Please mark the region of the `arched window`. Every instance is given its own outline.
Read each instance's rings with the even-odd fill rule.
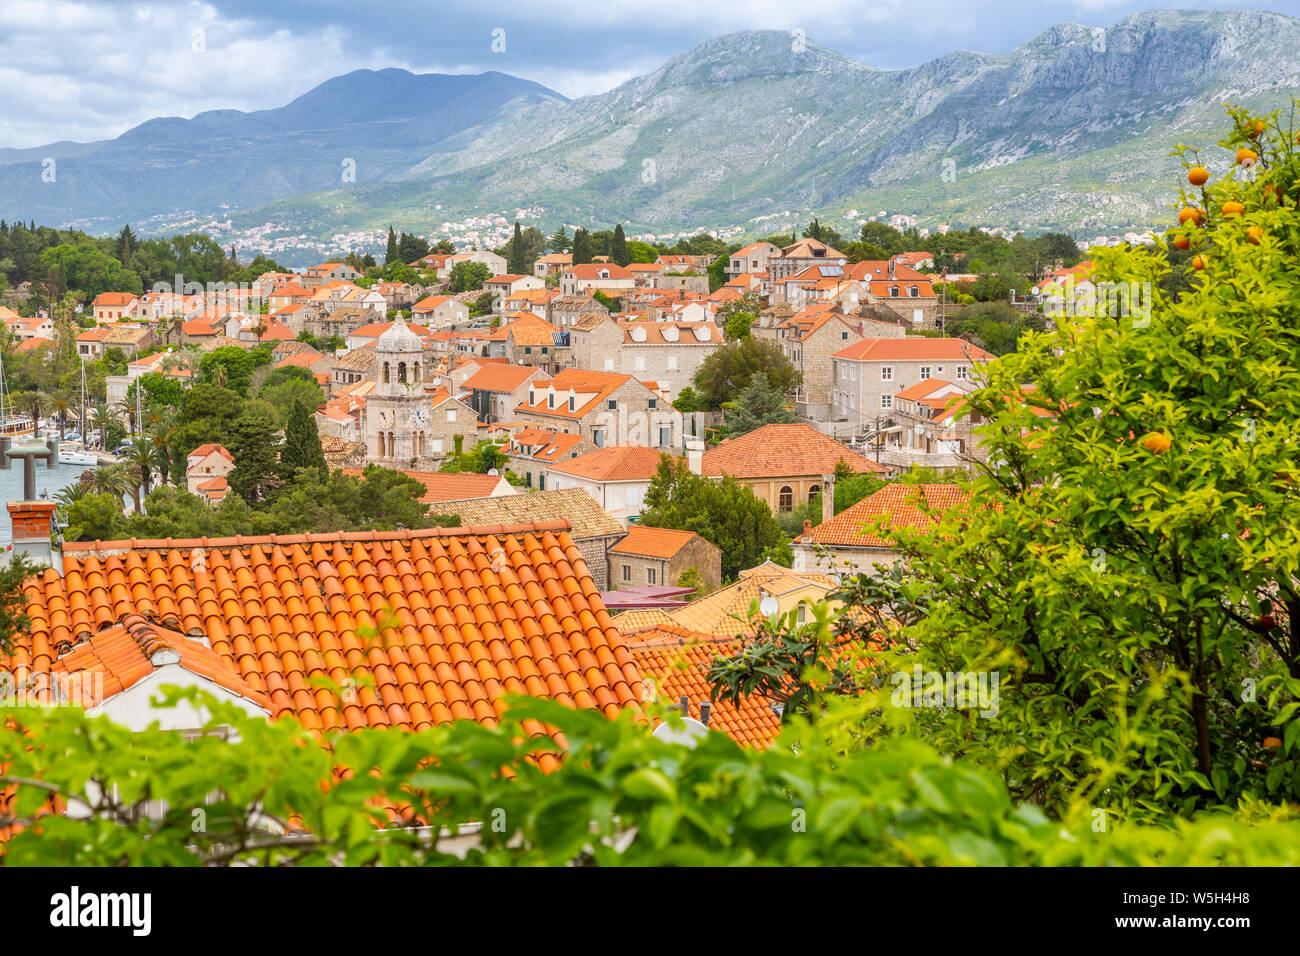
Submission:
[[[407,368],[405,362],[398,362],[398,383],[405,384],[407,380]]]
[[[791,486],[783,486],[779,492],[779,510],[782,512],[789,512],[793,510],[793,492]]]
[[[377,450],[377,457],[381,458],[386,457],[385,452],[385,435],[381,431],[378,435]]]
[[[386,384],[390,382],[390,365],[386,361],[382,366],[382,383]]]
[[[818,499],[821,490],[819,485],[812,485],[808,494],[808,501],[811,503]]]
[[[421,381],[421,376],[420,363],[418,362],[414,362],[412,367],[413,377],[413,382],[418,383]]]

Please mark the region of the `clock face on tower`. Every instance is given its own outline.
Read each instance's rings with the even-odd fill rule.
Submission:
[[[383,409],[379,411],[377,418],[379,427],[384,428],[388,428],[392,427],[393,421],[393,415],[391,410]]]
[[[428,416],[425,408],[419,407],[414,410],[411,419],[413,427],[422,428],[428,424]]]

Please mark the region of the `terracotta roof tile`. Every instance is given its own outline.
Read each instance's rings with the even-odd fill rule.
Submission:
[[[581,553],[562,524],[531,523],[469,529],[341,533],[170,541],[82,542],[66,547],[62,574],[51,569],[25,582],[25,609],[32,623],[0,665],[19,681],[55,669],[72,647],[113,629],[140,626],[137,617],[172,645],[213,677],[264,695],[274,716],[294,715],[309,726],[393,726],[419,728],[458,717],[494,724],[501,696],[525,674],[542,678],[526,683],[528,692],[553,696],[569,706],[596,706],[611,716],[641,700],[643,689],[633,659],[605,610]],[[362,687],[352,695],[310,689],[317,678]],[[130,664],[125,670],[114,658],[112,672],[137,681],[149,664]],[[606,668],[580,666],[587,651],[611,662]],[[188,636],[207,636],[210,650]]]
[[[711,686],[707,678],[709,667],[716,657],[733,655],[741,646],[737,640],[719,640],[671,624],[623,633],[650,694],[675,702],[688,697],[689,716],[700,720],[700,704],[710,700]],[[742,697],[738,707],[724,700],[713,703],[710,713],[709,727],[726,733],[739,743],[746,746],[767,747],[780,730],[780,719],[770,706],[772,702],[761,696],[752,694]]]
[[[992,354],[964,340],[955,338],[930,338],[922,336],[906,336],[890,338],[865,338],[834,353],[835,358],[867,361],[952,360],[968,359],[972,362],[986,363],[994,358]]]
[[[834,472],[838,462],[843,461],[852,470],[859,473],[887,471],[883,467],[805,423],[766,425],[739,437],[726,440],[703,453],[702,472],[707,475],[728,474],[739,479],[829,474]]]
[[[894,541],[868,530],[904,529],[919,530],[934,526],[948,510],[965,507],[968,499],[966,492],[957,485],[937,484],[911,485],[895,481],[803,534],[795,541],[844,546],[893,549]]]
[[[655,475],[664,452],[641,445],[616,445],[596,449],[574,458],[563,460],[549,466],[549,471],[600,481],[628,481],[649,480]]]
[[[628,528],[628,534],[616,545],[610,549],[611,553],[626,554],[659,558],[671,558],[694,540],[705,541],[694,532],[650,527],[639,525],[633,525]],[[705,540],[706,545],[718,548]]]

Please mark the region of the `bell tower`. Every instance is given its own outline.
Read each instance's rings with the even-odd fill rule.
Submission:
[[[376,342],[376,386],[366,401],[365,436],[367,461],[394,468],[419,468],[427,457],[430,402],[425,392],[425,361],[422,341],[407,325],[400,314]]]

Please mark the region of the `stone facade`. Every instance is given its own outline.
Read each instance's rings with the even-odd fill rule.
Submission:
[[[387,467],[427,470],[433,463],[431,436],[431,401],[424,389],[423,343],[399,316],[390,329],[380,336],[375,348],[377,375],[375,389],[366,399],[364,439],[367,447],[367,460]]]

